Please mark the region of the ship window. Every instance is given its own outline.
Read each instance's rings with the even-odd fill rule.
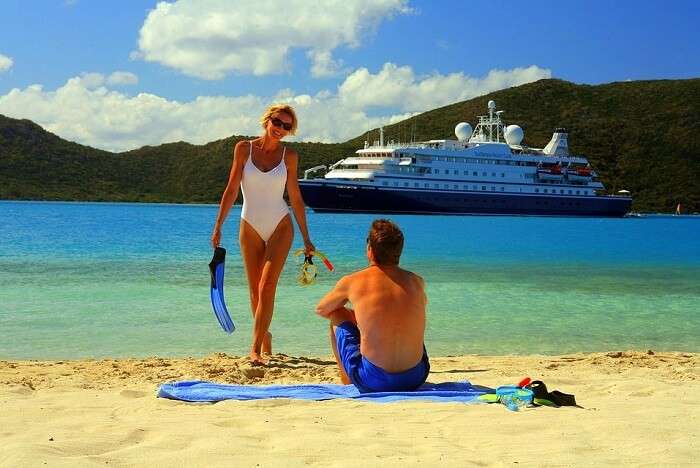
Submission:
[[[564,194],[564,190],[562,188],[560,191],[561,194]]]
[[[454,170],[454,175],[458,175],[459,173],[459,171],[458,170]]]
[[[414,187],[418,188],[420,185],[419,183],[414,183]]]
[[[478,186],[477,185],[473,185],[473,190],[478,190]]]
[[[464,170],[466,171],[463,171],[463,175],[468,175],[468,171]]]
[[[500,191],[504,192],[502,191],[504,191],[504,187],[500,187]]]
[[[505,173],[501,173],[501,177],[504,178],[505,177]]]
[[[494,172],[492,172],[492,177],[496,177],[496,173]]]
[[[458,189],[458,185],[454,184],[456,185],[453,185],[453,187],[456,191]]]
[[[539,189],[537,188],[535,188],[535,192],[538,193],[539,193]]]
[[[424,186],[425,188],[429,188],[430,184],[429,183],[425,183]]]
[[[404,187],[408,187],[409,185],[409,183],[408,182],[404,182]]]
[[[394,186],[398,187],[398,182],[394,182]]]
[[[463,190],[468,190],[468,185],[464,185],[463,188]]]
[[[435,183],[437,184],[434,184],[434,188],[439,188],[439,184]]]
[[[435,169],[434,172],[435,174],[439,174],[439,172],[440,174],[439,169]]]
[[[478,174],[475,170],[473,173],[473,176],[478,176]]]
[[[491,186],[491,191],[495,191],[496,187],[495,189],[495,186]]]
[[[382,185],[387,186],[388,184],[388,182],[387,181],[383,181],[382,184]]]
[[[487,176],[487,172],[483,172],[483,176]]]
[[[544,193],[548,193],[548,189],[545,188],[543,191]]]
[[[568,194],[572,194],[572,190],[568,190]]]
[[[579,189],[578,191],[577,189],[576,194],[579,195],[580,193]]]
[[[482,186],[482,191],[485,191],[486,190],[486,186]]]
[[[449,184],[444,184],[444,188],[447,189],[449,188]]]

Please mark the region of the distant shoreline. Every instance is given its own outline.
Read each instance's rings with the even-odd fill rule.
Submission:
[[[101,201],[65,200],[27,199],[0,199],[0,203],[44,203],[67,204],[77,204],[132,205],[151,205],[174,206],[187,206],[218,207],[220,202],[165,202],[143,201],[109,201],[99,200]],[[700,216],[700,212],[676,214],[672,212],[630,212],[624,217],[687,217],[694,218]],[[452,216],[473,216],[469,214],[444,214]],[[573,216],[550,216],[553,217],[575,217]],[[504,215],[516,217],[525,215]],[[241,206],[238,202],[234,207]],[[344,214],[342,213],[329,213],[332,214]],[[307,207],[307,211],[312,210]],[[531,217],[536,215],[527,215]],[[478,215],[481,216],[489,216],[487,215]]]

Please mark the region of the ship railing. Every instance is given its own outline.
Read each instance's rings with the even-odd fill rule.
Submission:
[[[392,149],[415,148],[423,148],[427,145],[416,143],[385,143],[384,145],[380,145],[379,142],[374,142],[373,144],[364,148],[364,150],[377,149]]]
[[[313,167],[312,167],[304,171],[304,179],[308,179],[308,176],[313,173],[320,170],[324,170],[328,167],[324,165],[318,165]]]

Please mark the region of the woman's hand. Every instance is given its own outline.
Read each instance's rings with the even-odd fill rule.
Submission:
[[[215,248],[219,247],[221,238],[221,229],[217,227],[215,227],[211,237],[211,241],[213,248]]]
[[[310,239],[305,239],[304,242],[304,250],[305,256],[312,254],[310,253],[316,250],[314,245],[313,244]]]

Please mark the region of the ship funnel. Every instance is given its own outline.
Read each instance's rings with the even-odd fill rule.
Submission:
[[[568,133],[566,129],[562,128],[559,128],[555,130],[550,141],[543,150],[544,154],[552,156],[569,156],[568,145]]]
[[[380,147],[384,147],[384,133],[383,126],[381,126],[380,129],[380,141],[379,145]]]

